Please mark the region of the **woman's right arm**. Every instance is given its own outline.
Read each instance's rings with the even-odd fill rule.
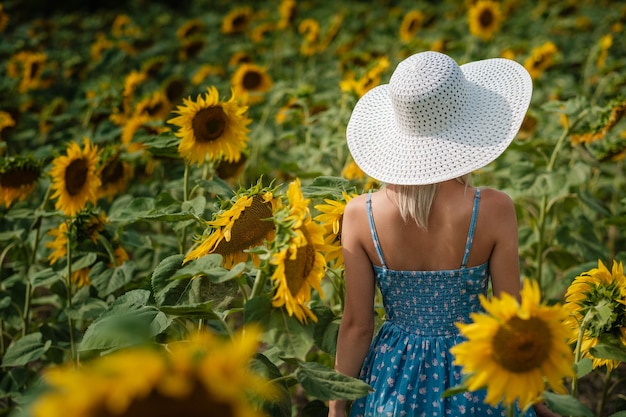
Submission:
[[[362,243],[365,236],[364,231],[369,232],[364,198],[357,198],[350,201],[346,207],[344,214],[342,228],[342,243],[345,266],[345,294],[344,309],[338,337],[335,362],[335,370],[343,374],[357,378],[371,343],[374,329],[374,307],[375,283],[374,274],[371,263]],[[334,400],[329,403],[329,417],[341,417],[346,415],[346,401]]]
[[[515,297],[519,297],[521,283],[520,282],[518,239],[518,223],[514,204],[512,200],[505,192],[490,190],[487,209],[491,233],[495,242],[489,261],[489,266],[492,282],[494,295],[499,296],[503,291]]]

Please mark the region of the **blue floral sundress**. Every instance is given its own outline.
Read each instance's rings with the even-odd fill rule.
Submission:
[[[455,322],[471,323],[470,313],[482,310],[478,294],[486,294],[489,276],[488,263],[472,267],[466,267],[472,245],[481,191],[477,188],[464,255],[460,269],[433,271],[410,271],[392,270],[387,268],[373,220],[370,194],[366,200],[371,234],[382,266],[373,266],[377,284],[380,288],[386,313],[386,319],[374,338],[361,370],[360,378],[375,390],[368,395],[353,402],[349,417],[391,417],[506,416],[506,409],[502,407],[493,407],[483,402],[485,395],[484,390],[464,393],[445,398],[441,395],[446,389],[459,385],[462,379],[461,367],[453,365],[454,357],[448,349],[464,340],[455,326]],[[530,417],[536,415],[532,409],[524,415]]]

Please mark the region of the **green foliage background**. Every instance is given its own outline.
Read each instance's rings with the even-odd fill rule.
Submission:
[[[259,41],[252,38],[253,30],[264,23],[280,21],[280,1],[78,2],[53,5],[49,2],[7,0],[1,3],[9,21],[0,35],[0,110],[11,114],[16,124],[0,130],[3,167],[15,158],[29,156],[41,163],[45,172],[31,195],[23,201],[0,207],[0,405],[6,415],[23,401],[23,394],[44,366],[68,360],[74,345],[83,359],[139,343],[183,336],[199,322],[225,334],[246,322],[267,322],[265,367],[288,377],[283,402],[272,411],[282,416],[306,410],[316,416],[322,401],[336,395],[354,397],[363,388],[329,373],[341,309],[341,271],[330,271],[324,285],[327,298],[314,297],[313,309],[320,321],[303,325],[272,307],[268,297],[243,299],[239,290],[255,280],[251,270],[243,266],[226,271],[216,256],[207,256],[186,269],[180,263],[195,234],[203,232],[198,219],[210,219],[222,199],[230,198],[240,185],[246,188],[260,181],[281,185],[297,177],[302,179],[306,193],[315,202],[340,196],[342,189],[364,192],[365,180],[339,178],[350,157],[344,142],[345,127],[358,96],[339,87],[350,71],[361,78],[384,56],[391,64],[380,80],[386,83],[396,64],[410,54],[438,46],[460,63],[510,54],[521,63],[532,57],[533,49],[552,41],[558,50],[535,80],[528,121],[519,137],[501,158],[474,175],[474,184],[504,189],[514,199],[519,216],[521,275],[539,279],[546,298],[557,303],[575,276],[602,261],[625,260],[626,186],[623,157],[626,146],[626,125],[622,119],[626,86],[625,5],[611,1],[502,1],[502,25],[492,39],[484,41],[470,34],[466,14],[471,1],[298,1],[294,17],[285,28],[268,30]],[[173,115],[152,118],[134,133],[133,143],[147,143],[148,151],[123,154],[136,173],[124,193],[98,204],[108,217],[107,236],[119,240],[131,259],[112,269],[91,251],[76,252],[73,266],[91,266],[90,283],[67,299],[63,266],[48,264],[47,233],[63,220],[47,197],[50,180],[46,173],[53,158],[64,152],[67,142],[88,137],[100,147],[120,143],[123,128],[108,118],[123,109],[125,80],[129,72],[151,67],[150,77],[131,95],[133,107],[155,92],[168,92],[173,107],[215,85],[223,96],[229,97],[237,64],[229,63],[235,53],[243,53],[254,63],[264,67],[274,84],[261,103],[250,105],[251,128],[246,170],[235,182],[208,175],[200,169],[190,171],[190,181],[205,191],[184,202],[185,164],[175,153],[176,140],[171,132],[157,133]],[[20,78],[9,75],[8,64],[21,51],[46,53],[38,88],[20,89]],[[343,19],[338,31],[317,53],[306,57],[300,51],[305,38],[298,25],[306,18],[318,21],[322,40],[340,15]],[[225,34],[219,29],[230,11],[248,5],[255,13],[244,33]],[[410,41],[400,41],[401,19],[412,9],[424,13],[424,24]],[[612,113],[617,122],[594,143],[572,144],[573,134],[601,131]],[[194,18],[201,24],[193,39],[199,47],[189,49],[175,31]],[[196,84],[192,76],[205,64],[222,69]],[[602,37],[613,35],[604,64],[599,66]],[[111,41],[98,58],[93,49],[102,37]],[[115,23],[126,17],[126,30],[115,30]],[[277,122],[278,114],[287,114],[284,123]]]

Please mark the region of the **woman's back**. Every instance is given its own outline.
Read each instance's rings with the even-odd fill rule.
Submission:
[[[388,268],[394,270],[422,271],[451,270],[460,268],[464,254],[474,203],[475,189],[464,185],[455,180],[451,180],[439,184],[436,196],[431,207],[428,230],[421,229],[411,220],[405,223],[395,202],[393,185],[372,194],[372,212],[383,254]],[[518,264],[511,265],[510,257],[505,265],[498,262],[505,255],[507,242],[517,242],[517,231],[514,206],[510,198],[502,192],[490,189],[482,189],[472,246],[467,265],[471,267],[486,263],[492,258],[491,265],[495,291],[501,291],[512,274],[518,276]],[[368,228],[359,228],[359,240],[373,265],[381,265],[377,254]],[[365,204],[366,196],[355,199],[347,210],[347,216],[357,215],[361,224],[367,219]],[[508,275],[506,280],[499,279],[503,275]]]

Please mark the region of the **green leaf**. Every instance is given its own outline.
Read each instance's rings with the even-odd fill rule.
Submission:
[[[116,349],[151,342],[155,336],[163,332],[171,322],[163,312],[159,311],[156,307],[147,305],[150,295],[150,291],[138,289],[127,292],[112,303],[107,310],[88,327],[79,346],[79,351]]]
[[[445,390],[442,395],[443,398],[445,398],[461,394],[468,391],[468,387],[465,385],[457,385]]]
[[[206,198],[203,196],[198,196],[193,199],[188,201],[184,201],[181,206],[181,211],[191,213],[199,216],[203,215],[206,204]]]
[[[609,417],[626,417],[626,411],[619,411],[615,413],[610,415]]]
[[[90,272],[92,285],[97,290],[99,297],[105,297],[113,293],[117,290],[123,287],[132,281],[135,275],[136,265],[133,261],[128,261],[119,266],[112,268],[101,262],[95,265]]]
[[[582,358],[581,360],[574,364],[574,367],[576,372],[576,376],[577,378],[581,378],[590,373],[593,369],[593,361],[589,358]]]
[[[545,391],[544,394],[544,399],[549,409],[563,416],[571,416],[594,417],[594,413],[586,407],[578,400],[570,395],[563,395]]]
[[[66,315],[70,318],[77,321],[81,320],[90,321],[95,319],[99,317],[107,308],[107,304],[103,300],[95,298],[88,298],[80,304],[73,304],[71,308],[67,308],[65,311]]]
[[[302,192],[305,197],[310,198],[339,198],[343,190],[346,190],[351,187],[350,181],[344,178],[328,176],[321,176],[314,179],[314,181],[309,185],[302,186]]]
[[[265,413],[270,416],[283,417],[291,417],[291,396],[286,381],[283,379],[273,384],[278,392],[272,397],[272,401],[267,401],[262,404],[262,408]],[[274,380],[282,378],[282,374],[277,366],[261,353],[257,353],[256,357],[251,360],[249,365],[253,372],[260,375],[268,380]]]
[[[178,144],[180,143],[180,139],[171,134],[171,132],[166,132],[148,139],[143,142],[149,152],[156,156],[175,159],[180,159],[180,155],[178,152]]]
[[[72,262],[72,271],[78,271],[78,270],[92,266],[95,261],[96,261],[97,257],[96,253],[92,252],[91,252],[86,255]]]
[[[223,197],[226,199],[232,198],[235,194],[231,186],[226,182],[218,177],[214,177],[210,180],[200,179],[196,180],[196,184],[207,191],[207,193],[212,194]]]
[[[246,264],[238,264],[233,269],[228,270],[220,266],[221,260],[221,255],[208,255],[189,263],[182,267],[183,255],[174,255],[164,259],[158,266],[153,273],[151,281],[155,300],[162,311],[169,312],[173,314],[176,310],[185,315],[193,315],[194,311],[203,316],[210,314],[211,306],[216,302],[220,302],[215,308],[227,305],[237,293],[237,286],[229,281],[239,276]]]
[[[339,322],[330,308],[323,305],[319,305],[312,308],[313,313],[317,316],[318,320],[314,328],[314,334],[313,334],[315,343],[321,350],[334,356],[336,352],[336,345],[339,329]]]
[[[598,358],[613,360],[621,361],[622,362],[626,362],[626,349],[618,345],[602,343],[598,343],[598,344],[591,348],[590,352],[593,357]]]
[[[53,284],[58,281],[62,282],[64,279],[63,275],[60,274],[56,271],[51,268],[47,268],[37,272],[30,275],[29,277],[31,284],[34,288],[42,286],[49,287]]]
[[[269,347],[265,352],[270,358],[274,360],[281,357],[289,357],[301,359],[303,360],[313,345],[313,326],[310,324],[302,324],[294,317],[288,315],[285,309],[281,308],[273,308],[268,319],[264,319],[268,324],[268,329],[263,338]]]
[[[370,386],[364,382],[358,379],[349,377],[323,365],[316,362],[299,362],[299,368],[296,370],[295,375],[305,391],[310,395],[324,401],[335,399],[352,400],[365,396],[372,390]]]
[[[34,332],[18,339],[11,344],[7,349],[2,360],[2,366],[6,367],[23,366],[33,361],[41,359],[52,345],[50,340],[43,342],[42,337],[42,333],[38,332]]]
[[[250,299],[245,303],[244,308],[244,324],[256,323],[260,323],[265,326],[267,323],[267,317],[271,316],[272,308],[272,304],[271,299],[267,296],[262,296],[262,295]]]

